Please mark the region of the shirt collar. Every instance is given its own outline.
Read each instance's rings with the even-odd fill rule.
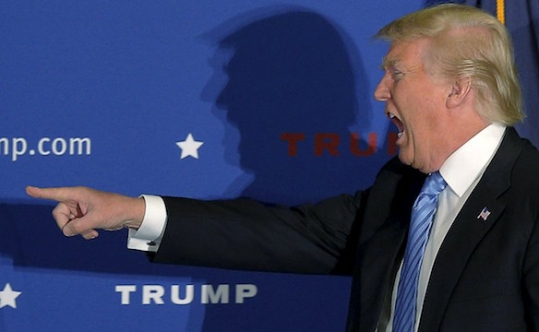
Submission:
[[[506,127],[501,124],[494,123],[491,124],[474,136],[452,154],[443,164],[440,169],[440,173],[450,188],[460,197],[467,191],[474,182],[482,173],[496,152],[505,132]]]

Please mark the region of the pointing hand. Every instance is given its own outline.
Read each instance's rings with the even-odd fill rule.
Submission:
[[[73,236],[79,234],[86,239],[92,239],[98,236],[97,229],[112,230],[118,230],[124,228],[133,228],[138,229],[143,219],[145,211],[145,203],[143,198],[134,198],[118,194],[100,191],[85,187],[37,188],[29,185],[26,189],[27,194],[36,198],[53,200],[59,202],[53,211],[53,216],[56,221],[58,226],[66,236]]]

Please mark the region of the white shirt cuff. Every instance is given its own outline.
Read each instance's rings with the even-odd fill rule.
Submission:
[[[158,196],[148,195],[141,195],[145,201],[145,214],[141,225],[138,230],[133,229],[129,229],[127,248],[150,252],[156,252],[159,248],[166,225],[167,217],[166,207],[162,198]]]

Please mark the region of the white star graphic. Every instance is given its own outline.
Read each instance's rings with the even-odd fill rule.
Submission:
[[[13,291],[10,284],[8,283],[7,283],[2,291],[0,291],[0,308],[2,308],[6,306],[9,306],[13,308],[17,308],[15,299],[22,293],[17,291]]]
[[[192,158],[198,159],[198,150],[204,143],[200,141],[195,141],[192,134],[190,132],[185,140],[176,143],[178,146],[182,151],[181,155],[181,159],[183,159],[189,156],[194,157]]]

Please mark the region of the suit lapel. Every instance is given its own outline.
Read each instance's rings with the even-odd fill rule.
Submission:
[[[374,331],[379,321],[388,287],[392,281],[392,271],[394,264],[398,257],[406,237],[406,221],[398,220],[389,220],[366,245],[362,246],[358,260],[360,265],[358,271],[354,276],[354,281],[352,287],[352,294],[350,308],[354,313],[350,315],[348,323],[349,327],[348,331]]]
[[[419,331],[438,331],[444,314],[454,289],[463,271],[470,256],[478,244],[490,228],[495,224],[506,206],[496,199],[510,187],[510,175],[512,167],[523,145],[514,129],[508,128],[500,147],[474,190],[458,215],[445,238],[437,255],[430,277],[420,321]],[[485,208],[489,213],[480,215]]]
[[[424,181],[425,175],[407,166],[394,162],[384,169],[379,176],[369,196],[360,237],[360,244],[357,251],[348,320],[348,331],[374,331],[379,321],[382,307],[390,285],[394,280],[394,273],[395,263],[400,261],[408,229],[412,205]]]

